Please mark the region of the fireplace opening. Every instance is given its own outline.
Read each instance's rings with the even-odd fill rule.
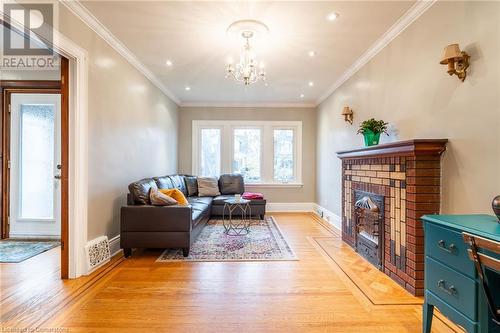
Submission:
[[[355,239],[356,251],[370,262],[381,270],[383,269],[383,238],[384,232],[383,228],[384,224],[384,196],[364,191],[356,190],[354,192],[355,199],[354,202],[355,224],[356,228]]]

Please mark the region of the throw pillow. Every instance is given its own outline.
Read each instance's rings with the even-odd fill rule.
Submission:
[[[198,194],[198,186],[197,177],[193,176],[186,176],[184,177],[188,194],[188,196],[197,196]]]
[[[187,206],[188,204],[188,202],[186,198],[183,193],[179,189],[175,188],[173,189],[160,189],[159,191],[164,194],[176,200],[179,205]]]
[[[157,206],[166,206],[175,205],[179,202],[173,198],[161,192],[157,189],[152,188],[150,192],[150,200],[152,205]]]
[[[198,183],[198,196],[202,197],[203,196],[216,196],[220,195],[218,184],[218,180],[216,178],[210,177],[198,177],[197,181]]]

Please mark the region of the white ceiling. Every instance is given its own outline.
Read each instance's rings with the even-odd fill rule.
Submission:
[[[84,6],[149,69],[183,105],[256,104],[316,104],[318,100],[347,69],[413,5],[414,1],[378,1],[310,2],[306,1],[280,2],[249,1],[243,2],[91,1],[81,1]],[[225,66],[228,55],[236,59],[241,47],[241,40],[230,40],[225,31],[232,22],[241,19],[257,19],[269,26],[270,35],[255,45],[257,57],[266,64],[268,86],[258,83],[246,87],[230,78],[225,78]],[[325,18],[332,12],[339,12],[339,17],[332,23]],[[309,50],[317,52],[315,57],[308,57]],[[167,58],[174,63],[171,67],[166,66]],[[313,88],[308,85],[309,81],[315,82]],[[190,91],[185,90],[186,85],[190,87]]]

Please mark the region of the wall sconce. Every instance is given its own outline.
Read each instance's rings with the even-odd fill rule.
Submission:
[[[342,115],[344,116],[344,120],[352,125],[353,123],[353,113],[352,109],[351,109],[347,106],[345,106],[342,111]]]
[[[445,47],[443,58],[439,64],[448,65],[448,69],[447,71],[450,76],[456,74],[461,81],[464,81],[466,77],[466,71],[469,66],[469,60],[470,56],[464,51],[460,51],[459,44],[452,44]]]

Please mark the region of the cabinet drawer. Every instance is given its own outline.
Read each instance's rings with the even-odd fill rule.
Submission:
[[[473,263],[469,258],[467,254],[468,245],[464,243],[461,233],[453,230],[441,227],[427,221],[424,228],[425,236],[425,253],[426,255],[438,260],[455,269],[461,273],[475,279],[475,268]]]
[[[476,320],[476,289],[477,285],[475,281],[449,268],[427,256],[425,262],[425,287],[440,298],[445,302],[465,315],[474,321]]]

